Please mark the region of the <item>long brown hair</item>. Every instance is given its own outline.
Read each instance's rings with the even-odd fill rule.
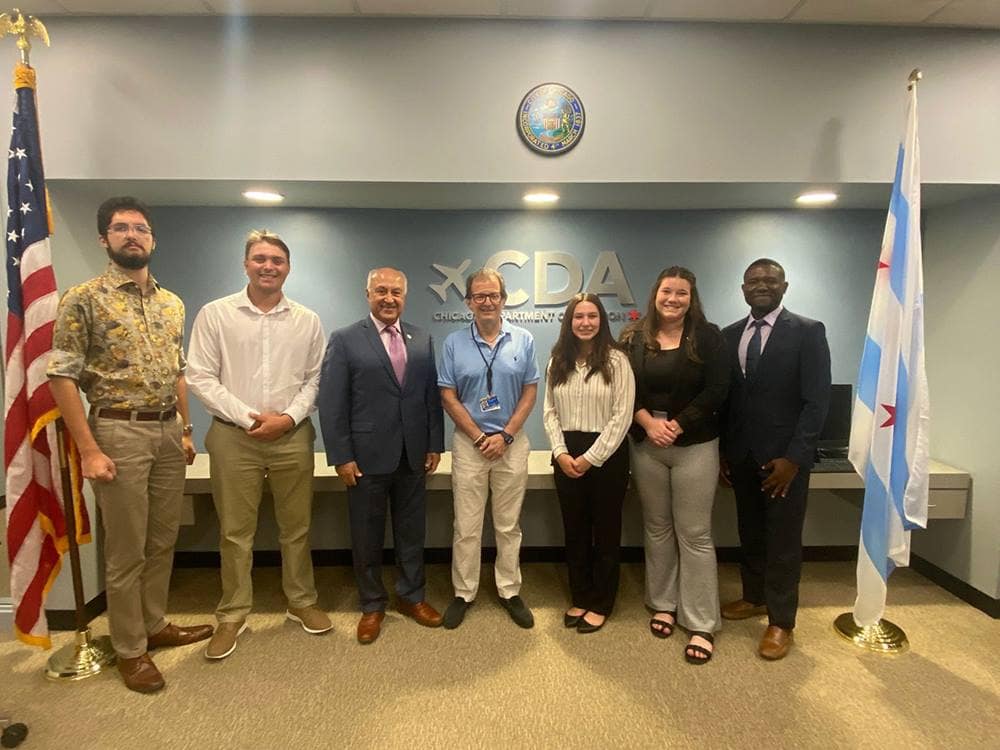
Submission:
[[[579,340],[572,331],[572,321],[576,307],[582,302],[589,302],[595,305],[599,314],[599,329],[592,342],[591,349],[587,356],[586,363],[589,368],[585,381],[599,371],[607,384],[611,382],[612,376],[610,360],[612,351],[618,348],[612,335],[606,310],[597,295],[588,293],[578,293],[570,300],[564,313],[559,335],[551,353],[551,362],[548,380],[549,387],[554,387],[566,382],[575,365],[580,348]]]
[[[645,349],[659,351],[660,347],[656,337],[659,327],[659,318],[656,306],[657,293],[663,280],[667,278],[679,278],[688,282],[691,290],[690,304],[684,320],[684,327],[681,345],[688,359],[698,363],[702,362],[698,352],[697,332],[707,324],[697,287],[695,274],[687,268],[675,265],[661,271],[653,285],[648,299],[646,313],[642,319],[622,330],[622,340],[630,343],[635,335],[641,334]]]

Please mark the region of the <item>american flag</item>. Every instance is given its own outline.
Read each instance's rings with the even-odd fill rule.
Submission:
[[[14,69],[16,100],[8,161],[6,257],[8,292],[5,348],[5,400],[4,461],[6,477],[7,537],[16,636],[23,642],[47,648],[51,647],[43,600],[59,572],[62,553],[68,549],[67,526],[62,507],[62,489],[57,451],[56,420],[59,416],[47,379],[46,370],[59,298],[50,256],[48,196],[45,189],[35,98],[35,72],[21,63]],[[85,506],[81,501],[79,462],[73,448],[72,468],[78,542],[90,541],[90,529]]]
[[[876,625],[884,612],[888,578],[895,567],[909,565],[910,530],[926,527],[928,494],[929,428],[929,399],[924,356],[922,249],[920,230],[920,162],[917,123],[916,83],[912,83],[908,94],[905,135],[898,148],[896,170],[881,251],[861,364],[850,438],[849,457],[865,484],[857,576],[858,592],[853,614],[858,626]]]

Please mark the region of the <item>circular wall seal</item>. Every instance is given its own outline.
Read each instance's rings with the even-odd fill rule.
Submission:
[[[516,124],[519,135],[528,147],[539,153],[547,155],[559,155],[571,150],[581,139],[585,123],[585,114],[582,102],[575,92],[562,84],[551,82],[533,87],[523,98],[517,111]]]

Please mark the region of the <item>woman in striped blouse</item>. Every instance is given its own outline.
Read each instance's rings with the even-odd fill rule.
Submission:
[[[617,347],[610,331],[607,314],[597,294],[578,294],[569,302],[547,369],[547,382],[544,398],[544,424],[552,449],[555,483],[563,518],[572,605],[564,615],[564,624],[586,634],[600,629],[611,613],[618,588],[623,499],[628,483],[629,470],[628,449],[624,439],[632,419],[635,384],[628,358]]]

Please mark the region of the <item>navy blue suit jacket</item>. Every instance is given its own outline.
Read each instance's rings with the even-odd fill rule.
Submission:
[[[428,333],[405,322],[401,324],[407,355],[407,363],[402,388],[397,381],[388,355],[371,318],[367,317],[358,322],[334,332],[330,337],[322,368],[318,399],[318,408],[328,464],[334,466],[355,460],[363,474],[389,474],[397,471],[404,446],[410,467],[417,472],[423,472],[426,453],[444,451],[443,420],[432,340]]]
[[[743,461],[749,453],[760,466],[777,457],[787,458],[806,470],[814,464],[816,443],[827,414],[831,387],[830,354],[823,323],[782,310],[770,334],[753,378],[744,377],[738,358],[739,343],[747,323],[747,317],[726,327],[723,331],[731,367],[730,393],[726,407],[722,437],[722,454],[732,464]]]

